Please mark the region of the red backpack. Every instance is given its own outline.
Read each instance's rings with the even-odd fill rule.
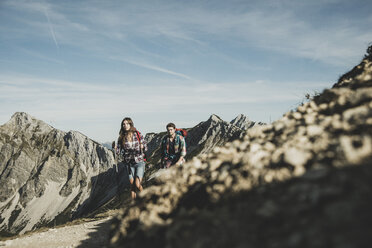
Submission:
[[[176,128],[176,133],[180,135],[181,135],[186,138],[188,133],[187,132],[186,130],[178,128]]]

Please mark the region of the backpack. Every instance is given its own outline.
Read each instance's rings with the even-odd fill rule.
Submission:
[[[187,132],[186,130],[178,128],[176,128],[176,134],[178,134],[184,137],[185,138],[186,138],[188,133]]]

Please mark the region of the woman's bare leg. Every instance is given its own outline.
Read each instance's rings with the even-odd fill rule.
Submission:
[[[131,189],[131,195],[132,199],[135,199],[136,197],[135,187],[134,183],[134,179],[132,178],[130,179]]]
[[[141,184],[142,180],[142,178],[140,178],[136,177],[136,179],[135,184],[137,188],[141,193],[143,190],[143,188]]]

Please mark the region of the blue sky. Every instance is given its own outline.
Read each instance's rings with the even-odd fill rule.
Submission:
[[[178,127],[192,127],[215,113],[228,122],[242,112],[252,120],[266,122],[274,121],[303,101],[305,94],[329,88],[337,81],[338,77],[359,63],[372,39],[372,2],[327,0],[321,1],[162,1],[42,1],[0,0],[0,124],[7,122],[13,113],[19,111],[26,112],[56,128],[66,131],[77,130],[100,142],[116,140],[121,120],[127,116],[132,118],[137,128],[143,133],[164,131],[167,123],[173,121]]]

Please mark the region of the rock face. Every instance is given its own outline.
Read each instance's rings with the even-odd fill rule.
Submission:
[[[208,120],[197,125],[188,131],[188,137],[186,138],[188,155],[187,158],[191,158],[196,156],[200,154],[206,154],[210,152],[215,147],[221,146],[230,141],[237,139],[242,136],[243,130],[235,126],[230,124],[222,119],[216,115],[211,115]]]
[[[111,240],[112,247],[270,247],[370,247],[372,240],[372,98],[372,55],[370,52],[357,67],[343,76],[333,88],[327,90],[307,103],[270,125],[254,127],[248,131],[246,136],[221,148],[216,148],[204,158],[195,158],[184,166],[169,169],[158,178],[156,184],[144,190],[137,202],[128,208],[116,219]]]
[[[186,129],[188,132],[186,139],[187,154],[186,159],[190,159],[198,155],[203,154],[209,153],[214,147],[221,146],[230,141],[237,139],[242,136],[245,130],[239,127],[222,120],[221,118],[216,115],[211,115],[207,121],[200,123],[194,127]],[[151,133],[146,135],[146,139],[148,143],[148,152],[147,157],[151,158],[151,162],[155,164],[159,162],[161,158],[161,153],[160,148],[162,139],[167,135],[166,131],[158,134]]]
[[[240,114],[230,122],[231,124],[236,126],[244,130],[249,130],[247,129],[251,128],[256,125],[264,125],[264,123],[259,122],[257,123],[253,121],[249,120],[250,119],[246,116],[242,114]]]
[[[112,152],[78,132],[71,131],[66,133],[53,128],[45,123],[32,117],[25,113],[15,113],[10,121],[0,127],[0,224],[1,236],[22,233],[36,228],[43,225],[62,223],[71,220],[71,218],[80,216],[100,206],[114,196],[118,187],[123,179],[117,176],[115,161]]]

